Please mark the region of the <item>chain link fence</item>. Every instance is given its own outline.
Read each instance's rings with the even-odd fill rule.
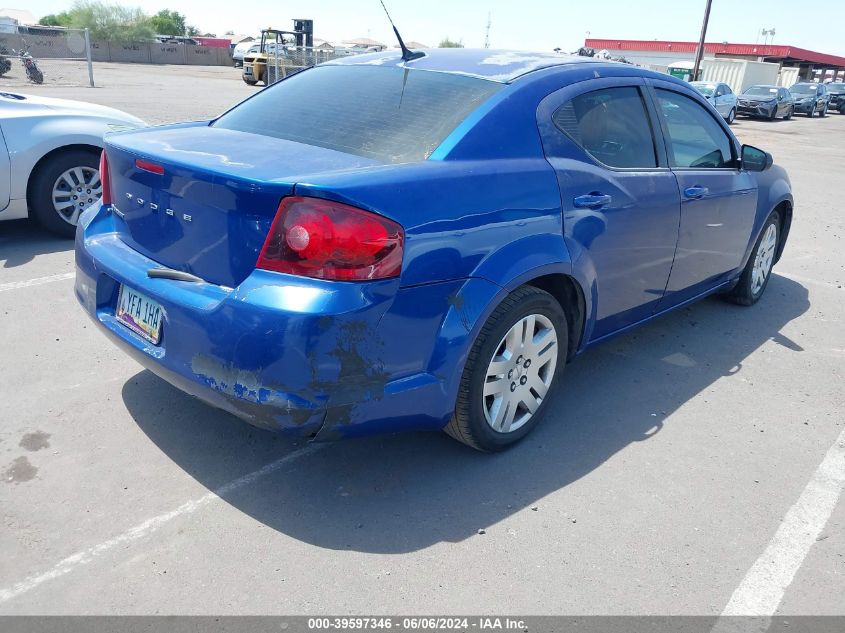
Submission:
[[[330,61],[338,58],[370,52],[366,49],[342,48],[315,48],[288,46],[277,47],[270,45],[268,50],[267,69],[267,86],[289,75],[323,62]]]
[[[16,26],[12,32],[0,32],[0,88],[19,88],[37,83],[38,73],[33,72],[27,73],[27,56],[30,56],[40,74],[44,84],[51,85],[84,86],[94,86],[90,41],[86,30],[28,26]]]

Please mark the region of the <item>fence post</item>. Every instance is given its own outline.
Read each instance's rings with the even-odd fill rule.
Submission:
[[[86,49],[86,53],[89,77],[90,87],[95,87],[93,71],[92,57],[91,48],[90,36],[88,27],[84,31]]]

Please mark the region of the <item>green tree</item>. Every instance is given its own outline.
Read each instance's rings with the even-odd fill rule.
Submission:
[[[177,11],[172,11],[167,9],[163,9],[150,18],[150,23],[156,34],[167,35],[184,35],[186,31],[186,17]]]
[[[200,31],[197,27],[190,25],[189,24],[186,28],[186,35],[190,37],[193,37],[201,35]]]
[[[446,37],[439,43],[438,48],[464,48],[464,44],[460,41],[453,41]]]
[[[64,11],[57,14],[50,14],[46,15],[39,20],[39,25],[50,26],[70,26],[70,16],[68,11]]]
[[[150,18],[139,8],[126,7],[114,4],[107,4],[98,1],[78,0],[67,13],[67,24],[62,25],[77,28],[88,28],[93,40],[139,41],[152,38],[155,33],[150,23]]]

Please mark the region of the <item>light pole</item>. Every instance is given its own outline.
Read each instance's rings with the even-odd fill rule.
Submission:
[[[699,44],[697,49],[693,68],[692,77],[693,81],[697,80],[704,51],[706,34],[710,15],[712,0],[706,0],[706,5],[705,12],[700,35]]]

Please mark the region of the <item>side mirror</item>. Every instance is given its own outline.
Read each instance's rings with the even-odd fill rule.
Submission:
[[[755,172],[761,172],[770,168],[773,164],[773,158],[771,154],[755,147],[748,145],[742,145],[741,157],[742,169]]]

